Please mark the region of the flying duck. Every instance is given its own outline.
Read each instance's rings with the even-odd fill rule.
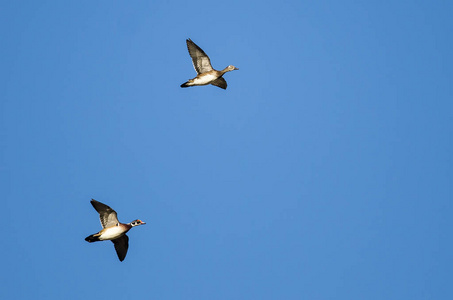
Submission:
[[[194,78],[189,80],[181,85],[181,87],[185,87],[205,85],[211,84],[226,90],[228,84],[222,76],[227,72],[239,69],[231,65],[220,71],[213,69],[211,65],[210,60],[206,53],[190,39],[186,40],[188,50],[190,55],[192,59],[193,65],[198,75]]]
[[[86,241],[90,243],[98,241],[111,240],[113,243],[119,259],[122,262],[125,258],[127,253],[128,247],[128,243],[129,239],[126,234],[132,227],[140,225],[147,224],[138,219],[127,224],[120,223],[117,218],[117,213],[113,209],[106,205],[93,199],[91,201],[92,205],[99,214],[100,218],[101,224],[103,228],[100,232],[91,235],[85,238]]]

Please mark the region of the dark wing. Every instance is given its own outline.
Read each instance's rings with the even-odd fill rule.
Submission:
[[[188,50],[190,55],[192,59],[193,65],[198,75],[199,74],[204,73],[213,70],[209,58],[203,50],[195,44],[192,40],[188,39],[186,41]]]
[[[122,261],[125,259],[128,249],[128,243],[129,239],[127,235],[123,235],[123,236],[112,241],[114,244],[115,249],[117,253],[119,260]]]
[[[113,209],[106,205],[93,199],[92,198],[91,203],[95,209],[100,215],[100,219],[102,227],[105,228],[110,227],[115,225],[119,222],[117,218],[117,213]]]
[[[211,83],[212,85],[222,88],[222,89],[226,89],[227,87],[227,83],[223,77],[219,77],[219,78],[215,80],[212,82]]]

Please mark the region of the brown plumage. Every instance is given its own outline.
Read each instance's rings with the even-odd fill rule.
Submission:
[[[111,240],[113,243],[119,259],[121,262],[125,259],[128,249],[128,243],[129,239],[126,234],[132,227],[140,225],[147,224],[138,219],[130,223],[126,224],[120,223],[117,218],[117,213],[113,209],[106,205],[93,199],[92,198],[91,203],[100,216],[100,221],[103,228],[100,232],[91,235],[85,238],[86,241],[91,243],[96,241]]]
[[[186,87],[204,85],[212,84],[213,85],[225,89],[227,88],[227,83],[222,76],[227,72],[239,69],[231,65],[220,71],[213,69],[209,58],[204,51],[191,40],[187,39],[186,41],[188,50],[191,57],[194,68],[198,75],[194,78],[189,80],[181,85],[181,87]]]

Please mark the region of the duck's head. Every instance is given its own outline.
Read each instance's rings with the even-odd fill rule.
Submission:
[[[146,223],[138,219],[130,223],[130,224],[132,227],[140,225],[142,225],[146,224]]]
[[[239,69],[232,65],[230,65],[226,68],[227,70],[228,71],[239,70]]]

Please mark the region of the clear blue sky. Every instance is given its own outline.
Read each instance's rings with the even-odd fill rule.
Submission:
[[[0,5],[0,169],[1,212],[2,228],[0,299],[296,299],[453,299],[452,275],[453,91],[453,1],[286,1],[2,1]],[[83,238],[100,230],[99,217],[89,202],[92,197],[115,208],[122,223],[138,218],[148,223],[130,231],[130,249],[124,262],[119,262],[111,242],[88,244]],[[195,75],[184,39],[190,38],[210,56],[214,68],[221,69],[232,63],[241,70],[227,73],[227,91],[212,86],[181,89],[179,85]]]

